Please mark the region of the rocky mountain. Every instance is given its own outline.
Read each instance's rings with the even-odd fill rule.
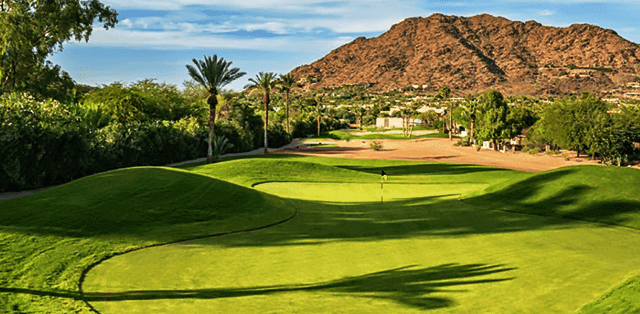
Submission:
[[[368,83],[375,83],[378,90],[396,89],[411,86],[424,86],[429,90],[436,90],[447,83],[456,94],[473,93],[494,88],[511,95],[558,95],[564,93],[578,93],[583,90],[606,92],[632,80],[640,73],[640,46],[621,37],[615,31],[587,24],[575,24],[565,28],[544,26],[534,21],[524,23],[486,14],[470,17],[446,16],[439,13],[426,18],[409,18],[393,26],[390,30],[375,38],[360,37],[338,48],[311,64],[297,67],[290,73],[303,80],[311,74],[321,81],[313,86],[337,86]]]

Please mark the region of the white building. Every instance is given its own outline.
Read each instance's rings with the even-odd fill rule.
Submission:
[[[378,129],[391,128],[402,128],[403,126],[403,119],[399,117],[378,117],[376,120],[376,126]],[[409,122],[409,126],[413,126],[418,125],[421,123],[421,119],[410,119]]]

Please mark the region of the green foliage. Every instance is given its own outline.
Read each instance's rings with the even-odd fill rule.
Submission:
[[[535,147],[529,150],[528,151],[529,154],[534,155],[538,154],[539,152],[539,148],[537,147]]]
[[[225,136],[221,135],[215,135],[215,133],[214,132],[213,141],[213,157],[214,161],[220,161],[220,157],[228,151],[226,150],[228,150],[234,146],[233,144],[229,143],[228,139]]]
[[[465,137],[460,138],[456,144],[454,145],[457,146],[471,146],[471,140],[469,136],[465,136]]]
[[[121,123],[138,122],[148,120],[149,116],[145,111],[147,102],[142,93],[136,89],[127,88],[120,83],[114,83],[89,93],[85,99],[86,106],[98,107]]]
[[[283,146],[289,144],[291,141],[291,136],[287,133],[284,125],[280,123],[276,123],[272,122],[269,126],[268,135],[268,142],[271,147],[275,148]]]
[[[640,82],[640,76],[636,76],[635,78],[634,76],[633,82]]]
[[[604,111],[596,114],[589,129],[587,135],[587,140],[589,144],[589,152],[593,154],[596,153],[602,157],[603,161],[607,164],[615,164],[619,166],[628,162],[629,155],[633,154],[634,149],[632,140],[634,136],[631,129],[626,126],[626,121],[618,117],[614,118]]]
[[[116,11],[96,0],[81,1],[77,0],[51,1],[23,0],[5,0],[0,7],[0,27],[2,31],[0,35],[0,92],[27,91],[38,94],[44,97],[52,97],[64,102],[68,101],[69,92],[73,90],[72,81],[66,73],[60,73],[60,67],[53,65],[45,59],[57,50],[62,50],[64,43],[70,40],[83,40],[88,41],[93,29],[93,24],[96,19],[107,29],[114,27],[118,20]]]
[[[371,150],[378,151],[382,150],[383,147],[381,142],[376,141],[372,141],[369,146]]]
[[[37,126],[46,128],[60,126],[79,121],[67,105],[61,103],[55,100],[48,100],[40,101],[26,93],[20,93],[14,92],[6,94],[0,96],[0,127]]]
[[[592,141],[597,134],[592,130],[596,125],[598,120],[597,117],[607,113],[607,106],[603,101],[589,94],[583,94],[580,98],[573,101],[564,99],[545,108],[543,122],[544,134],[542,137],[547,138],[554,144],[556,144],[563,148],[583,152],[588,150]],[[601,118],[599,121],[604,122]]]
[[[501,139],[509,139],[516,135],[515,133],[516,129],[509,124],[507,119],[508,115],[508,110],[507,103],[504,101],[503,96],[499,91],[493,90],[489,90],[483,93],[479,101],[479,108],[480,113],[477,122],[476,132],[478,140],[483,141],[491,141]]]
[[[267,154],[268,146],[268,136],[267,134],[269,126],[269,120],[268,120],[271,98],[271,90],[277,87],[277,75],[272,72],[260,72],[256,76],[256,78],[250,78],[249,81],[252,82],[244,87],[247,88],[254,88],[262,93],[262,97],[264,118],[264,129],[265,133],[263,137],[264,143],[264,150]]]
[[[85,102],[77,105],[74,109],[76,114],[80,119],[82,124],[86,127],[90,129],[97,129],[102,128],[108,125],[114,121],[114,117],[106,112],[100,103]]]
[[[89,174],[118,168],[145,165],[161,165],[201,157],[205,147],[205,131],[199,127],[195,118],[175,122],[165,121],[158,121],[147,123],[132,123],[124,125],[117,122],[103,128],[93,131],[78,125],[69,125],[52,127],[40,124],[22,125],[3,125],[0,129],[0,183],[0,191],[15,191],[32,189],[64,183]]]
[[[169,120],[174,121],[191,116],[201,116],[207,113],[206,107],[201,104],[188,104],[175,86],[171,85],[155,83],[153,80],[146,79],[127,87],[118,82],[93,91],[88,94],[85,98],[82,107],[86,108],[85,111],[96,111],[100,110],[122,123],[139,122],[158,120]]]

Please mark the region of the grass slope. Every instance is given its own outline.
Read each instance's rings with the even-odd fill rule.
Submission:
[[[494,185],[483,191],[467,197],[464,202],[490,209],[499,209],[532,214],[562,217],[625,226],[640,230],[640,171],[635,169],[591,166],[578,166],[558,169],[540,174],[531,174]],[[630,279],[581,309],[579,313],[640,313],[640,275]]]
[[[289,201],[234,184],[182,170],[156,167],[142,167],[116,170],[89,176],[32,196],[0,203],[0,313],[90,313],[80,298],[77,287],[82,270],[92,263],[118,252],[122,252],[149,245],[257,227],[285,219],[294,213]]]
[[[468,196],[463,200],[472,205],[493,209],[500,209],[525,213],[570,218],[626,226],[640,230],[640,170],[625,168],[590,166],[575,166],[562,168],[538,174],[530,174],[494,185],[474,196]]]
[[[524,182],[536,175],[486,167],[449,164],[430,164],[405,161],[359,160],[290,156],[267,156],[234,160],[205,167],[190,165],[189,170],[220,176],[247,186],[263,182],[255,188],[291,199],[300,212],[291,222],[262,231],[148,249],[110,259],[90,272],[86,283],[89,301],[104,313],[166,313],[207,311],[237,313],[326,313],[339,309],[353,313],[416,313],[428,310],[435,313],[480,312],[566,313],[575,310],[636,273],[640,267],[640,251],[637,234],[617,228],[604,228],[583,222],[490,210],[509,204],[504,193],[497,207],[480,208],[475,205],[489,206],[491,201],[481,204],[481,198],[504,190],[515,189],[514,182]],[[390,175],[385,187],[386,203],[379,204],[379,173],[382,168]],[[564,207],[580,200],[559,198]],[[523,192],[510,197],[511,201],[527,196]],[[466,194],[464,203],[458,199]]]

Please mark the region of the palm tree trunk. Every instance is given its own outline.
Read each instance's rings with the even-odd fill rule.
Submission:
[[[317,118],[317,135],[319,138],[320,134],[320,115],[318,115]]]
[[[471,124],[470,137],[470,141],[473,146],[474,142],[475,144],[474,135],[475,118],[471,116]]]
[[[407,137],[411,138],[412,134],[412,129],[413,131],[414,124],[412,123],[409,130],[409,136]],[[412,117],[409,118],[412,119]]]
[[[212,93],[207,100],[207,102],[209,105],[209,127],[208,142],[207,163],[209,164],[213,162],[213,147],[212,149],[213,141],[213,134],[214,132],[215,118],[217,101],[216,94]]]
[[[268,137],[267,139],[268,133],[268,112],[269,96],[266,92],[263,94],[264,112],[264,154],[268,154]]]
[[[287,133],[291,134],[290,133],[289,116],[289,91],[286,91],[286,115]]]
[[[453,128],[452,121],[452,107],[454,106],[451,106],[449,112],[449,136],[450,142],[452,139],[452,132]]]

